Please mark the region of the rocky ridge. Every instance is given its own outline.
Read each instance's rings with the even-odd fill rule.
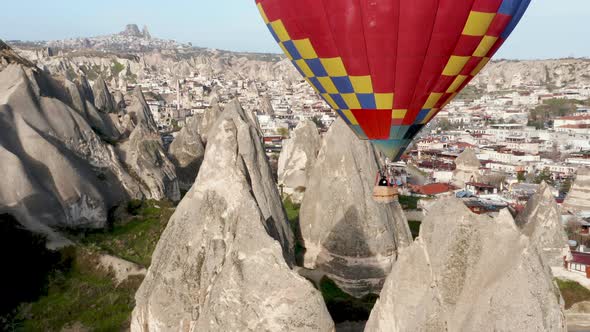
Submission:
[[[485,69],[474,79],[473,85],[489,91],[508,89],[515,87],[534,86],[559,87],[566,84],[583,86],[590,84],[590,60],[586,59],[553,59],[551,60],[537,60],[523,61],[503,60],[493,61],[487,65]]]
[[[120,125],[117,115],[113,117],[95,106],[95,95],[84,75],[72,79],[59,75],[52,76],[29,63],[20,61],[15,53],[6,46],[2,51],[2,62],[7,65],[0,72],[0,125],[3,129],[0,135],[0,147],[4,161],[0,167],[6,176],[0,186],[0,208],[1,212],[12,214],[30,230],[46,233],[50,239],[50,246],[65,242],[51,229],[56,227],[79,228],[96,228],[105,226],[109,209],[127,199],[160,199],[166,196],[172,200],[180,198],[174,167],[166,158],[159,135],[153,129],[153,118],[150,125],[150,114],[137,117],[137,129],[134,122],[132,138],[117,130]],[[142,96],[138,94],[135,113],[145,114],[147,106]],[[97,91],[108,100],[110,95],[107,89]],[[118,144],[122,140],[126,140],[126,144]]]
[[[195,184],[179,205],[157,246],[149,271],[136,296],[137,305],[133,314],[131,331],[183,330],[189,331],[231,331],[254,330],[285,331],[333,331],[334,325],[318,291],[291,269],[293,241],[259,136],[238,103],[229,104],[215,124],[206,149],[205,157]]]
[[[539,250],[546,262],[551,266],[559,266],[563,265],[562,253],[564,248],[568,248],[568,238],[562,223],[560,210],[552,193],[550,186],[543,182],[540,186],[537,193],[528,201],[525,210],[517,216],[516,221],[517,225],[521,228],[524,234],[529,237],[531,242],[537,245]]]
[[[579,168],[574,182],[563,204],[563,208],[569,211],[575,212],[590,211],[590,168],[584,167]]]
[[[145,188],[148,193],[150,198],[160,200],[167,198],[173,201],[180,201],[180,190],[176,174],[175,168],[165,152],[159,133],[152,131],[143,121],[138,123],[130,135],[128,140],[121,144],[119,148],[124,162],[131,171]]]
[[[94,84],[93,89],[94,99],[94,103],[97,108],[102,111],[107,113],[111,113],[117,111],[116,104],[114,98],[111,94],[104,80],[99,77]]]
[[[199,134],[199,122],[196,117],[192,117],[187,120],[185,125],[178,134],[170,146],[168,151],[171,159],[176,168],[179,182],[180,189],[188,191],[192,186],[196,178],[205,153],[205,146]]]
[[[358,140],[342,120],[338,119],[332,126],[324,138],[316,161],[307,180],[307,187],[300,212],[300,227],[305,249],[304,264],[306,268],[319,269],[324,272],[345,291],[355,296],[360,297],[366,294],[379,292],[384,281],[397,257],[399,250],[412,242],[411,233],[402,209],[399,203],[383,204],[376,203],[372,198],[373,181],[378,171],[378,161],[372,146],[369,142]]]
[[[480,181],[481,177],[479,170],[481,165],[474,150],[472,149],[465,149],[459,156],[455,161],[456,168],[453,172],[451,183],[456,186],[460,188],[464,188],[467,182],[476,182]]]
[[[477,215],[468,210],[460,200],[452,198],[439,200],[422,223],[419,236],[410,247],[402,251],[388,278],[364,331],[566,331],[563,301],[548,266],[544,263],[533,239],[521,233],[510,214],[504,209],[495,219],[484,215]]]
[[[314,122],[306,120],[299,123],[297,127],[290,133],[290,138],[283,141],[283,147],[278,162],[278,184],[282,189],[284,194],[288,195],[295,204],[301,204],[307,185],[307,180],[317,157],[321,144],[321,138]]]
[[[3,153],[2,173],[6,175],[0,188],[5,188],[0,196],[0,210],[13,214],[30,229],[51,233],[47,226],[80,227],[102,227],[106,221],[108,207],[125,198],[135,198],[143,195],[138,185],[125,170],[113,148],[101,140],[82,116],[68,104],[67,93],[61,90],[58,82],[33,68],[28,68],[18,64],[12,64],[0,72],[0,125],[3,129],[0,138],[0,143]]]

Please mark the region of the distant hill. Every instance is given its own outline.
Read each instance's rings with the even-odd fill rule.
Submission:
[[[56,53],[60,52],[65,53],[80,52],[88,54],[94,52],[120,54],[128,53],[135,54],[142,54],[156,51],[182,58],[187,58],[197,55],[227,55],[245,57],[251,60],[272,61],[279,61],[285,57],[279,54],[240,52],[233,52],[193,46],[191,43],[182,43],[172,40],[168,40],[152,37],[146,25],[141,31],[136,24],[128,24],[121,32],[104,36],[86,37],[49,41],[32,41],[10,40],[7,43],[20,49],[31,50],[43,48],[48,48],[53,49]]]

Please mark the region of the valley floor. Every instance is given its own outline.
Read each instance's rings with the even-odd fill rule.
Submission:
[[[22,304],[18,308],[0,328],[0,330],[31,331],[114,331],[128,329],[132,310],[135,305],[134,295],[141,283],[158,240],[174,210],[172,203],[151,201],[143,202],[136,201],[114,210],[114,221],[107,230],[70,233],[66,234],[76,244],[60,250],[61,259],[50,274],[43,292],[39,295],[37,300]]]

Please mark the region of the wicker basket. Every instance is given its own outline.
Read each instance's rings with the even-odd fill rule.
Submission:
[[[386,204],[396,201],[397,201],[399,193],[397,188],[393,187],[385,186],[375,186],[374,189],[373,194],[373,198],[375,202]]]

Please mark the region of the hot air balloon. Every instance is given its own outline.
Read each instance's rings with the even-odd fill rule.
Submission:
[[[397,161],[420,130],[480,72],[509,36],[524,14],[531,0],[255,0],[266,25],[281,48],[304,78],[343,119],[360,139],[369,140],[391,160]]]

